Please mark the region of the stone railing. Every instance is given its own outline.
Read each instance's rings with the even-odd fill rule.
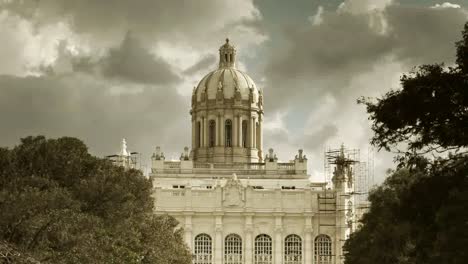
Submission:
[[[296,155],[295,159],[289,162],[278,162],[275,154],[272,149],[269,150],[269,154],[265,156],[264,162],[228,163],[217,163],[195,162],[189,158],[188,148],[185,148],[181,156],[180,161],[165,161],[164,155],[157,149],[158,152],[153,155],[152,162],[152,167],[151,174],[155,175],[168,174],[204,174],[227,175],[231,175],[235,173],[239,175],[246,175],[247,177],[257,175],[269,175],[279,177],[282,175],[300,175],[299,178],[307,175],[307,160],[304,154],[302,156],[302,150],[299,150],[299,155]]]
[[[298,175],[307,175],[307,168],[305,163],[298,164],[295,162],[280,163],[274,162],[239,163],[207,163],[188,161],[181,160],[183,161],[165,161],[153,162],[152,170],[152,174],[207,174],[230,175],[233,173],[240,175]]]

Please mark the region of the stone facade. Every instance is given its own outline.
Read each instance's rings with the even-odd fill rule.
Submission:
[[[172,215],[178,220],[185,233],[185,240],[193,255],[193,263],[236,264],[270,263],[295,264],[315,263],[330,264],[342,263],[342,245],[354,227],[354,202],[351,194],[352,182],[349,165],[337,159],[334,179],[334,188],[327,188],[327,184],[310,182],[307,172],[307,159],[301,149],[290,162],[279,162],[272,148],[264,157],[262,151],[262,136],[263,102],[262,93],[249,77],[235,69],[236,50],[227,42],[220,49],[220,60],[219,69],[208,74],[194,90],[192,101],[192,149],[185,148],[178,161],[167,161],[158,146],[152,158],[152,168],[150,176],[153,181],[156,213]]]

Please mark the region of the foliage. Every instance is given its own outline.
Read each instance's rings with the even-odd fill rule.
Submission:
[[[12,149],[0,148],[0,236],[0,240],[6,247],[0,247],[0,256],[10,249],[28,254],[36,261],[50,263],[190,263],[190,255],[183,242],[181,230],[177,229],[177,221],[169,216],[154,216],[153,211],[152,187],[151,181],[143,176],[140,171],[124,169],[113,165],[108,161],[94,157],[89,154],[85,145],[78,139],[66,137],[55,139],[49,139],[40,136],[21,139],[21,144]],[[8,263],[7,258],[1,258],[0,263]]]
[[[466,247],[468,240],[468,158],[466,150],[468,143],[468,22],[463,30],[463,39],[456,44],[457,50],[456,67],[446,68],[440,64],[420,66],[416,72],[405,75],[401,78],[402,89],[388,93],[376,101],[365,99],[359,101],[367,106],[374,134],[372,142],[375,146],[389,150],[394,150],[406,145],[407,148],[400,152],[398,169],[391,174],[382,185],[372,191],[369,197],[371,205],[368,211],[361,220],[361,226],[345,243],[345,264],[407,264],[426,263],[463,264],[468,258]],[[448,155],[439,156],[434,153],[449,151]],[[428,159],[427,153],[435,154],[433,159]]]
[[[468,122],[468,22],[463,30],[463,39],[456,44],[457,52],[456,67],[445,68],[443,64],[423,65],[419,67],[414,71],[401,77],[401,90],[392,90],[376,101],[368,98],[362,98],[357,101],[366,105],[371,120],[374,133],[372,144],[387,150],[393,150],[400,144],[407,144],[408,148],[405,153],[407,157],[415,153],[420,154],[436,151],[442,152],[449,150],[458,151],[466,149],[468,145],[468,133],[466,129]]]
[[[468,220],[468,213],[465,208],[468,204],[468,158],[453,160],[449,167],[446,160],[436,166],[399,169],[391,174],[381,186],[372,191],[369,197],[371,204],[369,211],[362,217],[360,229],[351,235],[345,244],[345,264],[369,264],[377,263],[384,264],[435,263],[458,264],[465,263],[468,258],[468,252],[464,249],[468,243],[468,228],[466,224]]]

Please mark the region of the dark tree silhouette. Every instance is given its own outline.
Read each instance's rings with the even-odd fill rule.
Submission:
[[[463,264],[468,260],[468,224],[468,157],[466,153],[468,142],[468,22],[464,28],[462,40],[456,43],[457,53],[456,66],[445,68],[442,64],[426,65],[420,66],[416,71],[402,76],[401,81],[402,89],[389,92],[376,101],[361,98],[358,102],[366,104],[374,133],[372,142],[375,146],[389,150],[406,145],[400,153],[398,170],[391,172],[384,184],[373,190],[368,198],[371,203],[369,211],[361,218],[361,226],[345,244],[345,264],[405,264],[426,263]],[[451,151],[447,156],[439,155],[429,161],[426,154]]]
[[[0,246],[0,256],[9,254],[18,264],[21,257],[25,254],[36,261],[47,263],[129,263],[186,264],[191,263],[190,254],[183,242],[181,230],[176,229],[178,222],[170,216],[155,216],[153,212],[152,185],[150,180],[144,177],[140,171],[128,170],[115,166],[108,161],[94,157],[89,154],[86,146],[78,139],[65,137],[57,139],[49,139],[40,136],[21,139],[21,144],[11,149],[0,148],[0,240],[5,247]],[[5,256],[0,263],[8,263],[9,259]],[[6,251],[19,252],[14,254]]]

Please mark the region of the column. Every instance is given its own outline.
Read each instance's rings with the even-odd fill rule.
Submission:
[[[306,213],[304,221],[305,226],[304,231],[304,255],[303,253],[305,263],[313,263],[313,251],[312,234],[313,230],[311,221],[312,215]]]
[[[192,115],[192,149],[195,149],[196,147],[196,117],[195,119]]]
[[[252,129],[252,148],[256,148],[257,147],[256,144],[256,121],[255,116],[252,121],[253,122]]]
[[[232,126],[233,124],[232,131],[232,145],[233,147],[237,147],[238,145],[238,122],[239,116],[234,116],[233,120],[232,121]]]
[[[201,127],[200,131],[201,129],[200,138],[200,145],[201,147],[205,147],[205,117],[202,117],[201,120]]]
[[[218,116],[216,116],[216,129],[215,142],[215,146],[219,146],[221,145],[220,141],[221,143],[221,132],[220,134],[221,126],[221,118],[218,114]]]
[[[248,129],[250,134],[249,137],[249,142],[248,144],[249,148],[253,148],[254,144],[253,137],[253,132],[254,128],[253,123],[253,117],[250,117],[249,124],[249,129]]]
[[[244,146],[241,144],[243,144],[242,142],[243,134],[242,136],[243,131],[242,126],[242,117],[243,116],[239,115],[238,120],[238,146],[240,147]]]
[[[244,263],[253,263],[253,255],[252,236],[253,228],[252,219],[252,215],[246,215],[245,218],[245,259]]]
[[[209,121],[208,123],[208,119],[209,118],[205,117],[204,118],[204,146],[207,147],[209,146],[208,137],[209,132],[208,129]]]
[[[259,151],[261,158],[262,156],[263,144],[262,121],[263,121],[261,117],[260,115],[258,120],[259,124],[259,129],[258,133],[259,135],[257,144],[257,148]]]
[[[184,228],[185,236],[185,241],[190,251],[192,251],[192,215],[186,215],[185,218],[185,224]]]
[[[223,237],[222,230],[223,226],[222,219],[222,215],[216,215],[215,222],[215,238],[214,243],[215,241],[214,250],[214,263],[219,264],[217,263],[221,264],[222,262],[223,256],[222,252],[223,244]]]
[[[282,264],[283,262],[283,248],[282,229],[282,216],[277,215],[275,218],[275,229],[274,248],[274,263],[277,264]]]
[[[218,145],[222,146],[225,146],[225,120],[224,116],[221,115],[219,119],[220,119],[220,144]],[[231,125],[232,127],[232,123],[231,121]]]

